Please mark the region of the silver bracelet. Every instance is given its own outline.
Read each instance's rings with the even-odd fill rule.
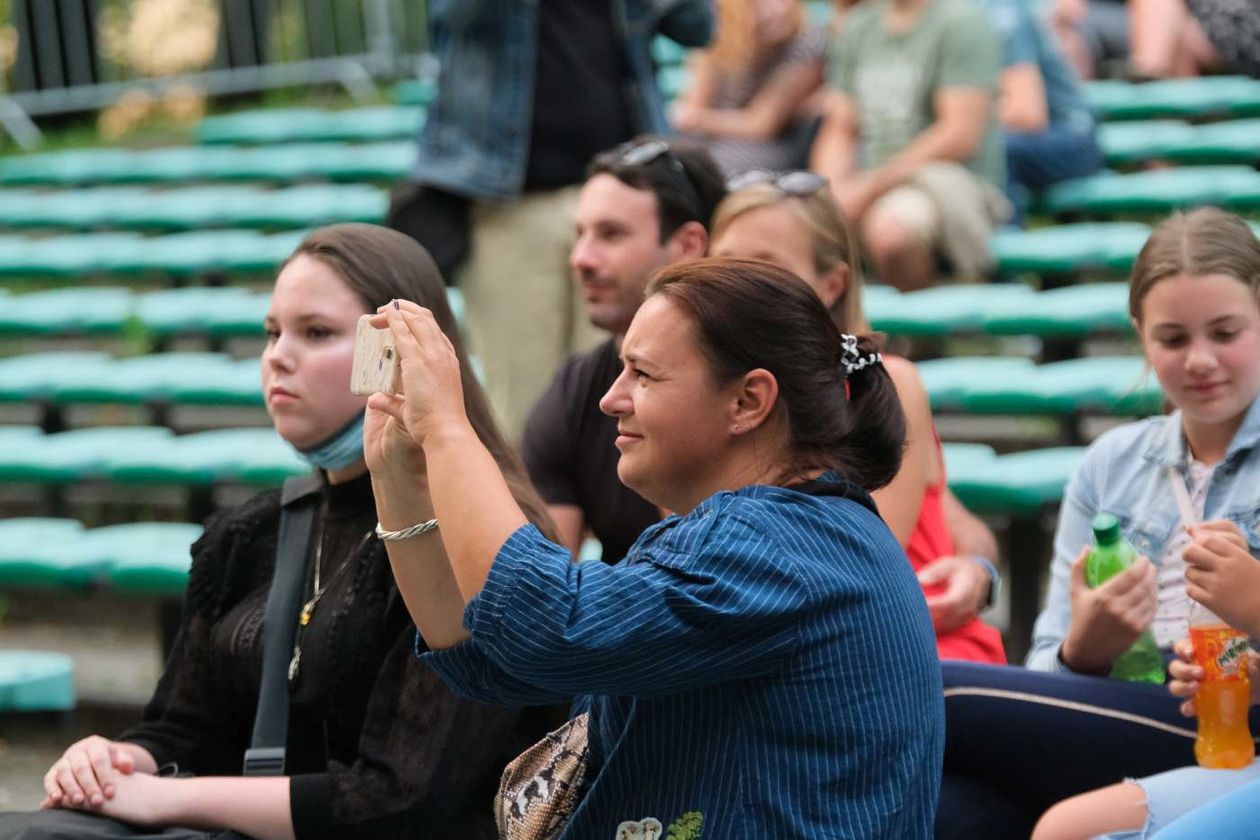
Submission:
[[[438,522],[436,518],[398,530],[392,531],[385,530],[378,521],[374,533],[381,541],[398,541],[405,540],[422,535],[438,528]]]

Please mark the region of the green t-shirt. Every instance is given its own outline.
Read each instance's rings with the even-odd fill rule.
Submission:
[[[848,14],[831,62],[831,83],[850,97],[855,105],[860,128],[864,167],[877,167],[923,132],[935,120],[934,95],[944,87],[980,88],[994,95],[981,150],[965,165],[1000,188],[1006,180],[1000,129],[995,115],[1001,57],[999,36],[984,11],[969,0],[930,0],[910,29],[902,32],[890,32],[886,19],[890,0],[866,0]]]

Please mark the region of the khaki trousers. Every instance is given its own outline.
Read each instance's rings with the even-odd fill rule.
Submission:
[[[470,256],[460,276],[471,350],[479,357],[489,397],[505,435],[518,443],[527,414],[550,381],[559,364],[572,353],[588,350],[607,338],[607,334],[589,323],[578,285],[573,281],[567,262],[574,238],[574,222],[579,186],[528,194],[515,201],[501,204],[479,203],[472,208],[472,239]]]

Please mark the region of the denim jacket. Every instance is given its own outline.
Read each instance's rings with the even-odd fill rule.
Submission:
[[[472,198],[493,200],[516,197],[523,191],[531,136],[539,0],[429,0],[429,17],[432,48],[440,67],[439,88],[419,137],[420,155],[412,179]],[[626,70],[624,97],[636,131],[662,134],[669,130],[649,48],[652,39],[658,32],[685,46],[703,46],[712,38],[714,24],[711,0],[609,0]]]
[[[1098,511],[1116,514],[1124,536],[1155,564],[1161,563],[1166,543],[1183,523],[1168,482],[1167,467],[1177,468],[1184,481],[1188,460],[1179,411],[1170,415],[1150,418],[1109,431],[1092,444],[1067,488],[1059,518],[1047,602],[1035,625],[1033,644],[1025,663],[1028,668],[1043,671],[1067,671],[1057,654],[1070,624],[1069,569],[1082,547],[1092,541],[1091,520]],[[1226,453],[1211,475],[1205,506],[1205,520],[1224,519],[1232,521],[1249,542],[1252,555],[1260,560],[1260,397],[1253,402]]]

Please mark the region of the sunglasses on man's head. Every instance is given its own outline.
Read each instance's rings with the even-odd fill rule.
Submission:
[[[616,148],[613,153],[614,159],[622,165],[634,167],[646,166],[662,156],[666,159],[668,170],[691,202],[695,220],[707,223],[703,210],[704,204],[687,169],[667,142],[660,139],[650,139],[642,141],[629,141]]]
[[[828,180],[814,172],[806,170],[795,170],[783,172],[774,172],[767,170],[749,170],[733,177],[727,183],[727,190],[732,193],[758,184],[769,184],[774,186],[786,195],[802,197],[812,195],[827,186]]]

